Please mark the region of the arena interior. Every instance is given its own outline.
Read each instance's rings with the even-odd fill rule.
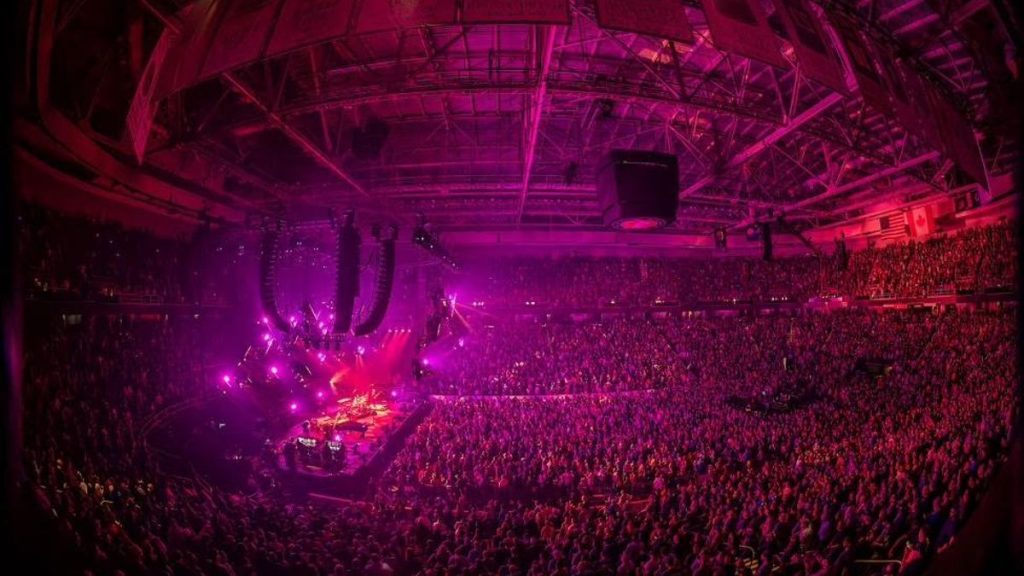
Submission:
[[[12,186],[2,212],[3,282],[5,513],[18,574],[133,575],[729,576],[1024,575],[1024,454],[1018,366],[1022,10],[1013,0],[25,0],[11,9]]]

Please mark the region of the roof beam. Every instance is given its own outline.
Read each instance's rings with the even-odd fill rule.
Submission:
[[[816,204],[836,196],[858,189],[879,179],[897,174],[939,157],[939,152],[932,151],[863,177],[843,185],[834,187],[822,193],[786,206],[783,210],[792,210]]]
[[[554,41],[556,33],[556,26],[549,26],[547,32],[540,57],[540,71],[535,90],[531,97],[531,105],[528,117],[524,112],[523,140],[524,148],[522,182],[516,214],[516,222],[521,221],[525,207],[532,167],[536,156],[536,149],[547,90],[547,78],[554,50]]]
[[[311,158],[336,176],[344,183],[364,196],[369,196],[368,192],[343,169],[339,166],[308,138],[289,124],[278,114],[261,101],[251,89],[240,81],[231,73],[226,73],[222,77],[225,82],[245,99],[258,108],[267,119]]]
[[[753,143],[735,155],[725,164],[724,168],[729,169],[735,168],[763,152],[767,148],[813,119],[844,98],[840,94],[834,93],[827,96],[803,112],[793,118],[787,123],[777,128],[763,138]],[[681,200],[699,191],[716,180],[717,176],[712,173],[708,173],[678,194]]]

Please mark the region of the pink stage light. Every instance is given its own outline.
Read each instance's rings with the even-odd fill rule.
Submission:
[[[365,348],[361,345],[357,347],[357,352],[360,356],[361,355],[365,353]]]
[[[318,391],[317,394],[317,398],[321,398],[321,400],[324,396],[324,392],[322,391]]]
[[[340,434],[335,434],[333,438],[333,439],[335,442],[339,442],[343,439],[342,438]]]
[[[298,407],[298,405],[296,402],[292,402],[290,405],[290,410],[293,412],[297,411]]]
[[[278,369],[275,365],[270,368],[270,372],[274,375],[276,376],[277,375],[279,370]]]
[[[230,375],[224,375],[222,378],[225,384],[226,382],[226,384],[230,383],[231,379]]]
[[[428,358],[423,358],[422,360],[422,364],[425,366],[429,366],[430,364],[430,362]]]
[[[263,336],[263,340],[266,341],[270,341],[271,337],[272,336],[268,333],[264,333]]]
[[[262,319],[262,323],[266,324],[270,322],[269,321],[268,317],[264,316]]]

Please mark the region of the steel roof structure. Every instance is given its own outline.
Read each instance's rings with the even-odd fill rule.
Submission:
[[[115,161],[197,198],[189,211],[223,207],[236,220],[287,214],[296,219],[323,218],[326,208],[355,208],[409,218],[418,213],[442,230],[595,230],[601,222],[594,182],[594,166],[611,147],[675,153],[680,163],[679,218],[665,234],[709,234],[718,227],[739,228],[770,212],[808,229],[841,222],[896,194],[903,202],[949,192],[964,183],[948,159],[908,133],[897,121],[865,104],[859,92],[837,93],[804,77],[789,48],[783,54],[795,64],[787,71],[716,48],[698,1],[683,1],[696,38],[692,45],[599,27],[592,0],[572,0],[569,25],[471,24],[414,27],[341,38],[247,65],[182,90],[161,101],[142,166],[134,166],[124,122],[145,61],[162,31],[182,24],[175,16],[186,4],[179,0],[38,0],[32,7],[29,44],[38,64],[25,75],[49,74],[46,98],[32,103],[62,116]],[[1015,170],[1019,149],[1016,133],[1000,129],[1008,110],[993,95],[1006,80],[981,57],[961,24],[984,17],[1002,26],[1005,45],[1012,46],[1018,34],[1006,26],[1006,6],[1001,1],[829,0],[814,8],[851,15],[871,39],[893,51],[950,97],[976,128],[987,171],[995,176]],[[353,133],[375,120],[388,127],[379,156],[367,157],[353,150]],[[176,197],[107,173],[82,155],[61,153],[143,196]]]

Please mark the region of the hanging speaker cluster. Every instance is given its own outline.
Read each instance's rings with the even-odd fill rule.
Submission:
[[[375,228],[374,235],[378,238],[380,245],[380,262],[377,273],[376,290],[373,302],[369,313],[365,321],[357,325],[353,331],[356,336],[366,335],[377,329],[383,321],[388,308],[393,284],[395,264],[395,244],[396,230],[392,227],[382,234]]]
[[[280,224],[274,227],[269,227],[264,231],[260,264],[261,284],[260,293],[263,310],[274,327],[282,331],[288,331],[290,327],[287,321],[281,316],[276,303],[276,281],[278,246],[280,235]]]
[[[359,291],[359,264],[361,237],[354,225],[354,213],[350,212],[344,215],[338,229],[337,276],[335,298],[335,320],[333,330],[335,334],[347,333],[351,326],[354,303]]]

